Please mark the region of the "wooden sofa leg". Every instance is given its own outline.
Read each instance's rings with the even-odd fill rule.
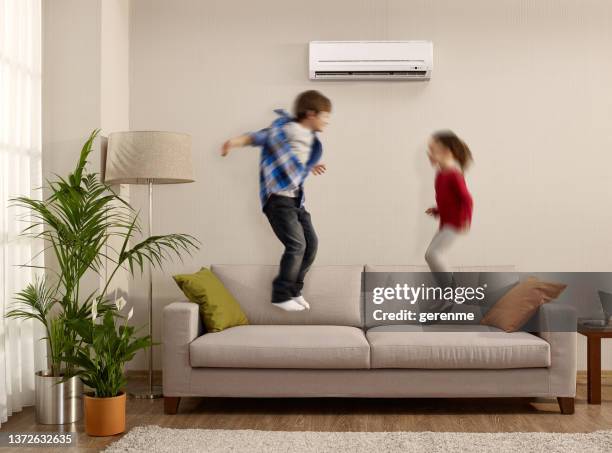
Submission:
[[[557,398],[561,413],[565,415],[574,414],[575,410],[574,405],[574,398],[570,397],[559,397]]]
[[[173,415],[177,413],[180,401],[180,397],[171,397],[165,396],[164,399],[164,413],[167,414]]]

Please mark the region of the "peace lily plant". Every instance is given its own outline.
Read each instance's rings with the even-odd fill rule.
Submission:
[[[117,326],[116,320],[121,318],[121,312],[127,303],[122,297],[116,300],[114,310],[107,310],[99,317],[95,303],[91,311],[91,319],[76,319],[71,321],[70,325],[77,331],[82,341],[76,349],[74,355],[68,358],[69,362],[76,366],[76,373],[86,385],[93,389],[95,397],[101,398],[118,396],[127,383],[124,373],[124,367],[134,356],[137,351],[150,345],[151,341],[149,336],[136,337],[134,326],[129,326],[128,322],[133,316],[134,308],[132,307],[123,321]]]
[[[60,378],[64,381],[74,376],[80,376],[84,383],[92,388],[96,397],[116,397],[125,385],[124,367],[137,351],[151,344],[150,336],[138,336],[135,328],[127,324],[133,313],[133,307],[126,316],[122,315],[125,304],[123,299],[110,301],[107,294],[114,277],[121,268],[133,275],[138,269],[142,272],[145,265],[161,267],[163,261],[173,256],[189,253],[198,248],[198,241],[188,234],[172,234],[151,236],[136,242],[141,232],[137,213],[94,173],[88,171],[87,164],[98,130],[94,130],[82,148],[74,171],[66,178],[58,176],[47,182],[48,196],[42,200],[26,197],[19,197],[13,200],[13,204],[29,211],[30,225],[22,232],[23,236],[44,240],[46,250],[53,254],[56,267],[43,267],[47,276],[38,278],[17,294],[14,307],[8,312],[7,317],[38,320],[45,327],[48,353],[48,371],[45,376]],[[102,275],[109,270],[104,286],[89,293],[84,292],[86,274]]]

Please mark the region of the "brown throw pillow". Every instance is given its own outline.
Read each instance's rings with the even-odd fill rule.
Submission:
[[[559,296],[568,285],[541,281],[534,277],[530,277],[525,281],[521,282],[514,287],[505,295],[489,310],[479,324],[487,325],[499,328],[507,332],[514,332],[521,328],[536,312],[540,306],[551,301]]]

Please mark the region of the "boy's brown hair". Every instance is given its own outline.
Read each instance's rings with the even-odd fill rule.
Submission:
[[[321,93],[315,90],[311,90],[300,93],[295,101],[294,108],[294,115],[298,121],[306,118],[308,111],[312,111],[316,114],[323,112],[331,112],[332,105],[330,99],[325,96]]]

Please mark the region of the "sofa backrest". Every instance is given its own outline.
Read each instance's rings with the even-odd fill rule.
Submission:
[[[212,265],[211,270],[223,283],[240,304],[251,324],[258,325],[270,324],[275,325],[341,325],[359,327],[363,327],[362,300],[362,265],[345,265],[313,266],[306,277],[303,295],[311,304],[311,310],[289,313],[271,305],[272,282],[278,271],[278,265]]]

